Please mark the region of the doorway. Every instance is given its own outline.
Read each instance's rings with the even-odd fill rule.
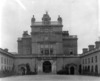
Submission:
[[[25,75],[25,69],[26,68],[22,67],[21,68],[22,75]]]
[[[50,73],[52,68],[51,65],[51,63],[49,61],[45,61],[43,64],[43,72],[48,73]]]
[[[73,66],[71,67],[70,68],[70,74],[74,75],[74,70],[75,70]]]

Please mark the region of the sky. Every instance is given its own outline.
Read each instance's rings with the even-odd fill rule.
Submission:
[[[41,19],[43,15],[47,10],[51,18],[51,21],[56,21],[59,14],[62,17],[63,21],[63,30],[65,31],[69,31],[69,34],[72,35],[77,35],[78,39],[78,52],[79,54],[82,53],[82,49],[84,48],[88,48],[88,45],[92,44],[94,45],[96,40],[97,42],[99,39],[100,34],[99,23],[99,19],[98,10],[99,12],[98,4],[98,0],[0,0],[0,48],[8,48],[10,52],[17,52],[17,41],[18,37],[22,37],[23,30],[24,31],[28,31],[30,35],[31,30],[31,26],[30,28],[31,23],[31,19],[33,15],[35,16],[36,20],[37,21],[41,21]]]

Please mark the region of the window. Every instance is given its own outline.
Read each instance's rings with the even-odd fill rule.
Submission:
[[[1,66],[1,70],[3,71],[3,66]]]
[[[73,51],[70,51],[70,54],[73,55]]]
[[[3,63],[3,57],[1,57],[1,63]]]
[[[98,67],[99,66],[95,65],[95,72],[98,73]]]
[[[41,49],[41,54],[43,54],[43,49]]]
[[[12,59],[10,59],[10,65],[12,65]]]
[[[7,70],[7,67],[5,65],[4,70]]]
[[[85,64],[87,64],[87,59],[85,59]]]
[[[43,54],[43,50],[41,50],[41,54]]]
[[[97,56],[95,56],[95,62],[97,62]]]
[[[53,46],[49,44],[43,44],[45,45],[41,44],[40,47],[40,53],[43,54],[53,54]]]
[[[6,64],[6,58],[4,58],[4,64]]]
[[[50,49],[50,54],[53,54],[53,49]]]
[[[71,48],[69,51],[70,55],[73,55],[73,50]]]
[[[90,58],[88,58],[88,63],[90,63]]]
[[[11,63],[11,59],[9,59],[9,66]]]
[[[88,66],[88,72],[90,72],[90,66]]]
[[[49,48],[49,45],[45,45],[45,48]]]
[[[93,64],[93,58],[92,56],[91,61]]]
[[[10,71],[10,66],[9,69]]]
[[[84,63],[84,58],[83,60],[83,65]]]
[[[7,57],[7,64],[9,65],[8,61],[9,59]]]
[[[45,49],[45,54],[49,54],[49,49]]]
[[[85,66],[85,71],[87,71],[87,66]]]
[[[83,72],[84,70],[84,65],[83,67]]]

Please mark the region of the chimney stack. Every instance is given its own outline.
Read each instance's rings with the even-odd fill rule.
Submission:
[[[8,49],[6,48],[3,50],[6,52],[8,52]]]
[[[100,41],[96,41],[95,44],[96,48],[99,48],[100,46]]]
[[[94,45],[89,45],[88,48],[89,46],[89,51],[93,50],[94,49]]]
[[[89,51],[88,50],[87,48],[83,48],[83,54]]]

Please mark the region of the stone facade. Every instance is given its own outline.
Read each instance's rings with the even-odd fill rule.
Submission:
[[[64,70],[67,71],[67,74],[81,74],[79,73],[86,74],[100,74],[100,41],[96,41],[95,43],[95,47],[94,45],[88,45],[89,49],[85,48],[84,47],[83,52],[81,55],[77,54],[77,39],[78,39],[76,35],[70,35],[68,31],[62,31],[63,25],[62,19],[59,15],[57,21],[51,21],[51,18],[47,12],[43,15],[42,20],[43,21],[37,22],[33,14],[33,16],[31,20],[31,35],[29,35],[27,31],[24,31],[22,37],[17,39],[18,45],[18,54],[15,54],[9,53],[7,49],[3,50],[4,49],[0,49],[0,72],[7,70],[14,72],[17,74],[27,74],[35,72],[38,74],[47,73],[55,74],[60,71]]]
[[[82,73],[85,74],[90,74],[95,75],[93,74],[97,75],[100,74],[100,41],[96,41],[95,44],[96,45],[89,45],[88,48],[83,48],[83,53],[82,53],[80,58],[81,60]]]
[[[10,74],[13,70],[14,72],[14,55],[8,52],[8,49],[1,49],[0,47],[0,77],[1,75],[2,74],[7,72],[8,74],[10,71]]]
[[[45,73],[44,71],[46,67],[50,68],[51,68],[50,74],[51,73],[55,73],[60,70],[65,66],[69,68],[69,72],[70,71],[70,67],[73,67],[75,70],[74,74],[78,74],[79,64],[80,64],[78,60],[80,59],[77,54],[77,36],[75,35],[69,35],[69,32],[67,31],[62,31],[63,26],[62,23],[62,19],[59,15],[57,21],[51,21],[51,17],[49,15],[47,11],[46,14],[43,14],[42,21],[38,22],[37,23],[33,14],[33,16],[31,20],[31,35],[29,35],[27,31],[24,31],[23,36],[23,37],[18,39],[18,55],[16,55],[16,58],[15,62],[17,71],[18,71],[18,67],[19,65],[28,63],[29,64],[32,71],[37,70],[38,73]],[[48,63],[49,64],[52,65],[49,67]],[[44,65],[47,63],[48,66]]]

